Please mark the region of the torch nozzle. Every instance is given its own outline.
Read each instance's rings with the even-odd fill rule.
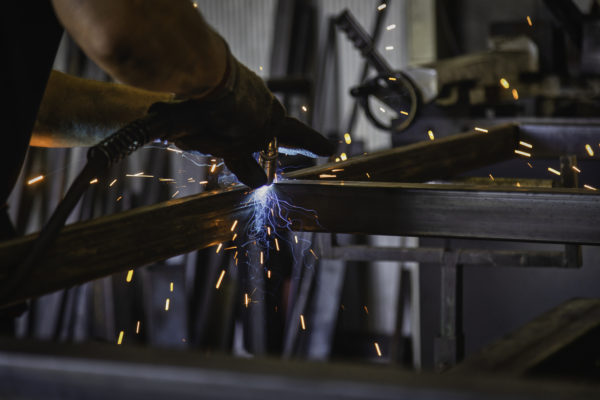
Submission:
[[[277,139],[275,136],[267,145],[266,149],[260,152],[260,163],[265,172],[267,176],[269,185],[274,181],[276,173],[276,165],[278,153],[278,148]]]

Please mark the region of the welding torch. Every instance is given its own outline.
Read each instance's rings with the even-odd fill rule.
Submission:
[[[266,149],[265,149],[259,153],[259,163],[264,170],[267,177],[267,185],[271,185],[275,179],[276,175],[276,171],[277,165],[276,165],[278,154],[278,145],[277,138],[275,137],[268,142]]]

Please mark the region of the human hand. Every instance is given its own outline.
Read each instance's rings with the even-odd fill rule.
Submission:
[[[332,144],[317,132],[294,118],[286,116],[284,108],[268,89],[261,79],[229,54],[228,69],[225,80],[217,90],[206,96],[173,103],[157,103],[151,107],[150,112],[165,113],[170,116],[171,128],[165,139],[172,141],[183,150],[195,150],[223,158],[229,170],[237,176],[240,181],[253,188],[259,187],[267,183],[267,176],[251,155],[266,148],[268,143],[273,137],[277,137],[280,146],[290,148],[303,149],[320,156],[330,156],[334,149]]]

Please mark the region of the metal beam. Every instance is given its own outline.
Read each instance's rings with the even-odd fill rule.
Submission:
[[[525,251],[470,249],[459,249],[458,254],[457,264],[468,266],[497,267],[539,267],[543,268],[550,267],[564,267],[568,265],[565,253],[560,251]],[[443,248],[423,248],[379,247],[359,245],[332,247],[330,252],[321,254],[321,258],[351,261],[363,261],[367,262],[378,261],[392,261],[430,263],[442,263],[445,252]]]
[[[462,186],[365,182],[279,182],[274,188],[278,195],[299,207],[314,210],[318,218],[310,217],[311,213],[290,213],[295,230],[372,234],[513,240],[600,245],[600,198],[597,194],[575,189],[504,189]],[[234,188],[165,202],[68,226],[63,229],[54,247],[33,274],[14,300],[35,296],[197,249],[212,246],[231,239],[231,226],[234,220],[239,220],[238,229],[243,229],[252,209],[247,202],[246,189]],[[19,264],[35,238],[35,234],[0,244],[0,280]]]
[[[345,161],[321,165],[284,174],[285,179],[319,179],[324,174],[332,179],[341,180],[365,181],[422,182],[434,179],[441,179],[453,177],[463,172],[508,159],[514,156],[514,151],[518,142],[518,127],[514,124],[506,124],[490,128],[487,133],[477,132],[471,132],[455,135],[432,141],[420,142],[404,146],[353,157]]]
[[[577,189],[509,188],[498,188],[443,185],[365,182],[287,182],[276,185],[276,189],[281,197],[289,199],[299,206],[316,211],[318,221],[305,214],[296,214],[295,228],[313,231],[413,236],[423,236],[526,241],[600,245],[600,197],[594,192]]]

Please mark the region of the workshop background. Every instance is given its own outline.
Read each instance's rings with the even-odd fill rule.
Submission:
[[[386,364],[414,371],[445,371],[543,314],[573,298],[600,298],[600,250],[597,246],[507,241],[316,233],[293,233],[314,246],[318,256],[325,243],[366,245],[376,247],[443,249],[439,262],[391,261],[352,261],[306,255],[300,261],[289,258],[277,273],[277,283],[267,287],[264,298],[249,307],[281,307],[286,313],[249,312],[243,298],[249,287],[243,272],[235,272],[233,250],[202,249],[151,265],[132,265],[130,270],[33,299],[27,311],[17,319],[14,335],[20,339],[70,343],[104,342],[119,346],[197,350],[205,354],[221,353],[244,357],[264,356],[325,361]],[[597,1],[489,0],[196,0],[197,7],[212,26],[226,38],[234,55],[265,80],[293,115],[339,143],[336,156],[341,159],[466,132],[477,126],[489,127],[510,121],[569,121],[581,125],[598,127],[600,80],[600,5]],[[491,84],[465,78],[440,95],[439,105],[423,105],[408,129],[387,131],[376,127],[349,91],[378,73],[372,68],[364,75],[366,60],[332,20],[346,9],[376,40],[376,48],[394,70],[416,70],[414,66],[435,66],[440,61],[509,47],[528,50],[534,61],[517,73],[502,75]],[[92,185],[68,220],[68,224],[215,189],[224,183],[210,169],[210,158],[181,154],[156,144],[138,151],[110,170],[98,185]],[[10,198],[10,214],[20,236],[40,230],[85,162],[86,148],[50,149],[30,148],[19,182]],[[515,157],[461,175],[453,184],[476,183],[551,187],[565,184],[547,168],[563,171],[560,160]],[[466,249],[560,253],[568,259],[563,267],[448,263],[449,259]],[[110,80],[65,34],[55,61],[55,69],[86,78]],[[578,187],[600,188],[600,169],[596,158],[577,159]],[[374,100],[375,117],[393,125],[398,116],[386,104]],[[599,376],[598,360],[591,371],[566,374],[571,381],[580,373],[593,381]],[[31,186],[29,179],[44,174],[44,181]],[[568,9],[582,19],[562,18]],[[161,183],[157,177],[177,180],[176,184]],[[505,89],[499,78],[509,79],[511,89]],[[586,351],[600,355],[597,343]],[[598,134],[592,150],[600,154]],[[518,69],[519,59],[504,63]],[[305,159],[291,164],[308,166]],[[450,318],[453,332],[445,330]],[[444,300],[453,292],[451,304]]]

